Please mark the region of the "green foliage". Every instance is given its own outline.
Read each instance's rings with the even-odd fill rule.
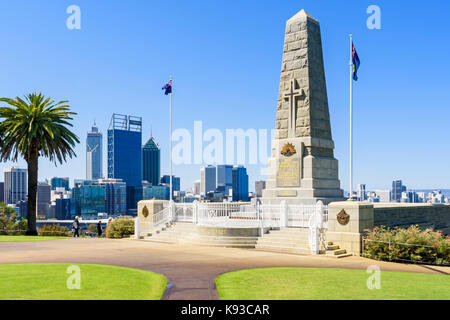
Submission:
[[[88,227],[88,233],[91,235],[98,235],[97,229],[97,225],[95,224],[90,224]]]
[[[26,233],[27,227],[27,221],[22,218],[18,218],[14,210],[14,209],[7,207],[4,203],[0,203],[0,235],[21,235]]]
[[[14,99],[4,98],[0,98],[0,102],[6,102],[11,107],[0,107],[0,118],[4,118],[0,125],[0,137],[2,137],[0,147],[0,160],[8,160],[17,161],[20,155],[27,161],[33,156],[34,152],[38,152],[37,156],[42,155],[49,158],[53,162],[63,163],[68,155],[71,158],[76,155],[72,148],[79,142],[78,137],[65,126],[73,126],[68,120],[72,120],[71,116],[77,114],[69,111],[70,107],[65,104],[69,101],[61,101],[56,103],[50,98],[46,98],[41,94],[33,93],[25,96],[24,100],[18,97]]]
[[[376,227],[372,230],[365,230],[366,234],[366,240],[364,244],[364,255],[377,260],[394,261],[410,261],[422,263],[441,265],[450,265],[450,238],[443,235],[442,232],[436,232],[431,229],[421,230],[416,224],[406,229],[397,227],[393,229],[382,227]]]
[[[109,223],[109,224],[106,229],[106,237],[109,238],[125,238],[130,236],[134,234],[134,221],[133,219],[125,218],[118,218]]]
[[[43,225],[42,228],[38,229],[38,232],[39,236],[53,236],[57,237],[66,236],[70,236],[70,230],[66,227],[54,225]]]

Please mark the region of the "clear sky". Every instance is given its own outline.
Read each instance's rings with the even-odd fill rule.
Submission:
[[[167,175],[169,168],[168,100],[160,88],[174,75],[174,128],[184,128],[193,131],[193,121],[202,120],[204,129],[270,129],[274,127],[285,25],[286,20],[303,8],[320,21],[333,137],[336,146],[335,155],[339,162],[341,185],[348,191],[349,125],[348,35],[352,32],[361,61],[359,80],[354,87],[355,150],[354,183],[367,183],[367,189],[388,189],[393,179],[402,179],[409,188],[450,188],[449,149],[450,117],[449,81],[450,67],[450,2],[429,0],[419,3],[408,1],[318,1],[232,1],[64,0],[0,0],[0,97],[21,96],[32,91],[41,91],[57,100],[68,100],[76,113],[74,130],[81,140],[76,149],[78,157],[57,168],[44,159],[40,160],[40,180],[53,176],[85,177],[85,135],[95,119],[105,137],[112,112],[142,116],[144,123],[143,144],[149,138],[151,129],[162,148],[162,173]],[[182,178],[182,188],[188,188],[199,176],[199,165],[180,165],[174,167],[174,173]],[[66,8],[74,3],[81,8],[81,30],[68,30]],[[369,30],[366,25],[368,5],[378,5],[381,9],[381,30]],[[264,179],[260,174],[260,165],[251,165],[249,169],[251,190],[255,180]],[[1,163],[1,171],[13,163]],[[106,175],[106,145],[104,167]]]

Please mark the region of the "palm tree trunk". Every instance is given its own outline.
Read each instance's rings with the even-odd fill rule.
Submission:
[[[37,235],[36,223],[37,209],[37,196],[38,174],[38,152],[32,152],[32,153],[27,161],[28,167],[28,194],[27,211],[27,215],[28,225],[26,235]]]

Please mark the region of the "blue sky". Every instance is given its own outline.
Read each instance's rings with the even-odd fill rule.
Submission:
[[[285,22],[303,8],[320,21],[321,25],[329,103],[336,157],[340,163],[341,185],[348,191],[349,130],[348,109],[348,34],[353,32],[356,48],[361,59],[360,79],[354,86],[355,152],[354,183],[367,183],[367,189],[387,189],[393,179],[401,179],[410,188],[450,188],[449,149],[450,117],[449,81],[450,23],[448,16],[450,5],[449,1],[428,1],[419,5],[406,1],[207,1],[41,0],[0,0],[0,97],[13,97],[33,91],[40,91],[59,100],[68,99],[74,111],[78,113],[74,121],[74,130],[83,141],[76,148],[77,158],[57,167],[44,159],[40,160],[40,180],[53,176],[85,177],[85,134],[95,120],[105,136],[112,112],[142,116],[144,123],[143,143],[149,138],[151,128],[162,149],[162,173],[168,173],[169,156],[168,101],[160,90],[170,75],[174,74],[174,127],[192,130],[194,120],[202,120],[204,129],[270,129],[274,127]],[[182,188],[188,188],[199,176],[199,165],[174,166],[174,173],[182,178]],[[66,8],[73,3],[81,7],[81,30],[66,29]],[[366,8],[373,3],[381,8],[382,30],[368,30]],[[250,183],[260,179],[260,166],[249,166]],[[13,163],[1,163],[1,171]]]

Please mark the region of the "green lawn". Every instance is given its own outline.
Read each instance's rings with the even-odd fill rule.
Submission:
[[[81,281],[81,290],[67,288],[67,281],[72,274],[67,274],[67,268],[72,264],[9,264],[0,266],[0,300],[107,300],[160,300],[167,285],[167,279],[162,275],[156,273],[135,269],[120,267],[101,265],[73,264],[80,267]]]
[[[250,269],[223,274],[216,279],[216,283],[219,295],[222,300],[312,300],[402,300],[406,299],[419,300],[435,299],[444,300],[450,300],[450,275],[423,274],[381,271],[381,289],[368,290],[367,281],[370,276],[365,270],[333,269],[305,268],[265,268],[263,269]]]
[[[64,237],[44,236],[34,236],[16,235],[18,236],[12,235],[13,236],[7,235],[0,235],[0,242],[28,242],[53,240],[64,239],[68,239],[71,237]]]

